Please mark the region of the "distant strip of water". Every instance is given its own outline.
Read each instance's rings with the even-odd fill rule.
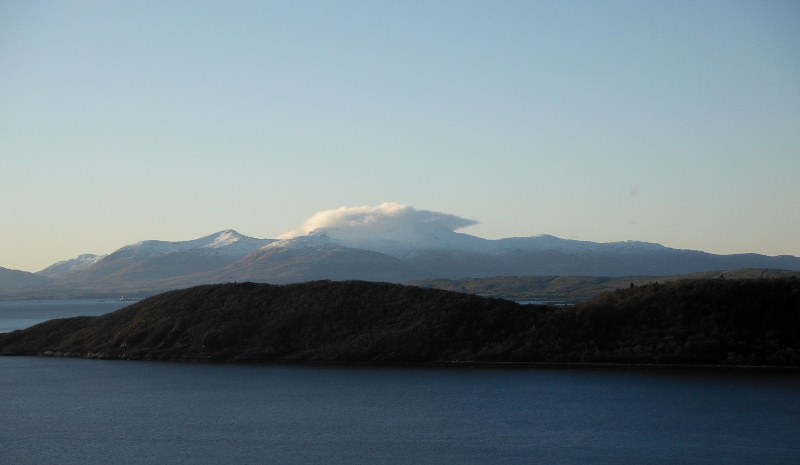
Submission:
[[[12,331],[29,327],[47,320],[77,316],[97,316],[117,310],[133,303],[129,301],[111,300],[47,300],[37,301],[32,300],[28,301],[0,301],[0,333]]]

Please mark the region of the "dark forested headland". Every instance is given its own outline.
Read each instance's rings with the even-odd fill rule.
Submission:
[[[310,362],[386,363],[485,362],[554,363],[629,363],[693,365],[751,365],[800,366],[800,278],[776,278],[744,280],[724,279],[684,280],[660,285],[656,283],[611,292],[584,303],[566,307],[528,305],[462,293],[393,284],[358,281],[321,281],[284,285],[246,283],[207,285],[159,294],[112,313],[98,317],[80,317],[48,321],[24,330],[0,335],[0,355],[42,355],[118,359],[235,362],[305,363]]]

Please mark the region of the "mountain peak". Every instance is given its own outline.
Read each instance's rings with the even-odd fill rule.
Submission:
[[[232,229],[227,229],[213,234],[196,239],[183,241],[170,241],[148,240],[140,242],[120,248],[117,252],[126,251],[139,255],[149,255],[153,256],[176,252],[182,252],[195,249],[204,250],[214,250],[218,252],[227,251],[238,255],[242,249],[254,250],[273,241],[269,239],[259,239],[243,235]]]
[[[102,259],[107,255],[82,254],[75,258],[58,262],[36,273],[36,274],[55,278],[74,272],[83,270],[88,268]]]
[[[228,246],[233,244],[242,240],[246,240],[248,238],[240,234],[236,231],[231,229],[221,231],[214,236],[216,236],[211,243],[204,246],[205,247],[216,248]]]

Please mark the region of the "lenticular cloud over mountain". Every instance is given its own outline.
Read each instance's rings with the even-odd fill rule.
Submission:
[[[477,224],[476,221],[449,214],[425,210],[418,210],[410,206],[394,202],[386,202],[376,206],[341,207],[337,209],[322,211],[317,213],[304,222],[299,231],[293,231],[280,236],[287,238],[313,233],[321,233],[337,235],[347,235],[353,237],[383,235],[389,233],[411,233],[429,232],[434,233],[449,232]]]
[[[346,246],[378,251],[397,257],[403,257],[417,250],[451,246],[464,247],[463,241],[471,242],[472,236],[456,233],[455,230],[477,224],[476,221],[449,214],[425,210],[418,210],[410,206],[394,202],[388,202],[375,206],[344,207],[319,212],[304,222],[300,229],[281,235],[282,240],[304,236],[319,237],[331,242]]]

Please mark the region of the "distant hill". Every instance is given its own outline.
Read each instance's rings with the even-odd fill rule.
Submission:
[[[800,278],[733,280],[717,278],[654,284],[619,290],[571,307],[529,305],[461,293],[393,284],[358,281],[320,281],[282,286],[250,283],[209,285],[164,293],[103,316],[55,320],[0,336],[0,355],[40,355],[118,359],[233,362],[328,363],[627,363],[709,365],[800,365]]]
[[[750,279],[800,276],[800,271],[746,268],[741,269],[705,272],[668,276],[629,276],[623,277],[593,276],[502,276],[487,278],[472,278],[456,280],[440,279],[432,279],[409,282],[409,284],[422,287],[470,293],[487,297],[501,298],[519,301],[560,302],[574,303],[588,300],[601,294],[628,287],[632,284],[638,286],[658,282],[663,283],[686,279],[720,278],[735,279]]]
[[[45,276],[18,270],[13,270],[0,267],[0,283],[4,289],[10,289],[14,290],[49,286],[54,280]]]

